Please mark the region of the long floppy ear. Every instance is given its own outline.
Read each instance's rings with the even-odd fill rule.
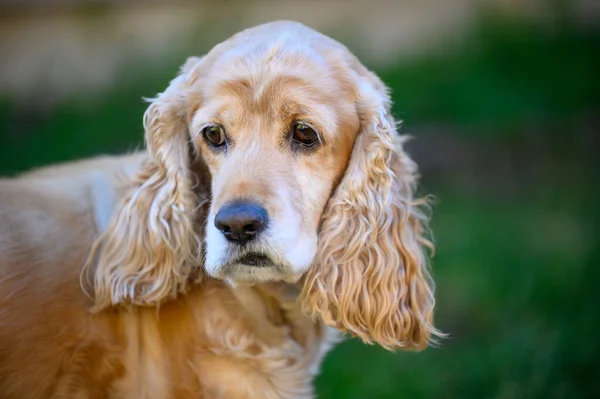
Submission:
[[[107,228],[96,241],[83,273],[92,273],[95,304],[92,310],[99,310],[114,305],[122,304],[153,305],[172,297],[185,290],[190,274],[201,265],[200,237],[197,233],[196,213],[202,201],[194,190],[195,177],[190,170],[191,158],[186,120],[187,104],[186,90],[190,84],[189,72],[199,59],[191,56],[181,69],[179,76],[172,80],[168,88],[153,99],[144,115],[145,142],[148,156],[141,168],[131,182],[131,187],[117,205]]]
[[[342,180],[327,205],[322,220],[317,257],[306,277],[302,295],[304,310],[320,316],[325,323],[356,336],[368,343],[377,343],[387,349],[424,349],[432,340],[433,336],[443,336],[432,324],[434,304],[434,285],[428,270],[427,249],[433,250],[433,243],[426,238],[428,217],[422,208],[427,206],[426,200],[412,197],[416,186],[417,166],[402,149],[405,139],[397,135],[395,123],[390,113],[387,89],[375,75],[365,71],[366,76],[360,78],[358,109],[362,128],[356,140],[348,167]]]

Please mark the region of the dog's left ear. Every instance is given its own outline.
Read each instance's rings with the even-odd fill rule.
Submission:
[[[179,75],[173,79],[167,89],[152,100],[143,118],[147,156],[140,170],[129,183],[129,188],[123,199],[117,204],[108,226],[95,243],[84,272],[93,275],[94,311],[118,304],[155,305],[184,291],[192,270],[201,266],[200,238],[197,231],[196,213],[203,199],[199,198],[193,187],[196,176],[191,172],[190,165],[191,160],[186,115],[188,108],[188,91],[194,78],[190,73],[201,58],[191,56],[182,67]]]
[[[402,149],[404,139],[397,134],[395,123],[390,113],[390,102],[386,86],[373,74],[362,67],[358,72],[358,97],[357,106],[362,128],[356,139],[350,161],[344,176],[325,209],[320,232],[318,253],[315,262],[307,274],[302,295],[304,310],[319,316],[325,323],[356,336],[368,343],[377,343],[388,349],[424,349],[434,337],[443,335],[432,326],[434,303],[434,285],[428,270],[427,248],[433,250],[433,243],[427,238],[428,216],[422,211],[427,204],[425,200],[414,198],[417,166]]]

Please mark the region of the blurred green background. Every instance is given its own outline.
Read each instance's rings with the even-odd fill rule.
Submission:
[[[344,42],[392,88],[395,115],[404,121],[403,131],[416,137],[407,148],[421,166],[424,192],[436,195],[433,226],[438,248],[432,267],[437,284],[437,326],[451,336],[438,347],[419,353],[390,353],[348,339],[328,355],[316,383],[318,398],[588,398],[600,396],[600,319],[598,221],[600,128],[600,3],[592,1],[429,0],[425,1],[178,2],[168,6],[142,2],[17,2],[0,7],[0,174],[9,175],[40,165],[103,153],[117,153],[142,146],[143,97],[162,91],[187,55],[200,54],[242,28],[275,19],[297,19]]]

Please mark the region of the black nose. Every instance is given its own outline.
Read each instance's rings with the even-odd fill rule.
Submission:
[[[243,244],[257,237],[260,232],[264,230],[268,219],[267,211],[258,204],[250,202],[235,202],[223,206],[216,215],[214,221],[215,225],[225,236],[228,240]]]

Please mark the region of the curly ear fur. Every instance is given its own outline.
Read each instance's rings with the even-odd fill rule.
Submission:
[[[195,214],[201,204],[192,184],[194,177],[190,169],[189,140],[186,123],[186,89],[191,60],[182,67],[182,73],[171,82],[167,90],[152,99],[143,119],[148,158],[132,181],[129,191],[117,205],[107,228],[96,241],[84,272],[88,269],[93,273],[93,282],[95,303],[94,310],[99,310],[112,305],[131,303],[139,305],[154,305],[185,290],[188,279],[193,270],[201,264],[200,238],[196,231]]]
[[[360,97],[357,106],[361,120],[362,130],[357,137],[348,167],[340,184],[326,207],[322,221],[317,258],[307,274],[302,295],[304,309],[313,314],[317,314],[328,324],[358,337],[368,343],[377,343],[387,349],[424,349],[432,340],[432,336],[443,335],[432,326],[434,303],[434,285],[428,270],[426,249],[434,250],[432,242],[426,238],[428,218],[421,208],[427,204],[425,199],[414,199],[413,194],[416,184],[417,166],[402,149],[404,138],[397,135],[394,121],[389,112],[389,99],[385,87],[378,78],[369,73],[368,83],[359,87]]]

